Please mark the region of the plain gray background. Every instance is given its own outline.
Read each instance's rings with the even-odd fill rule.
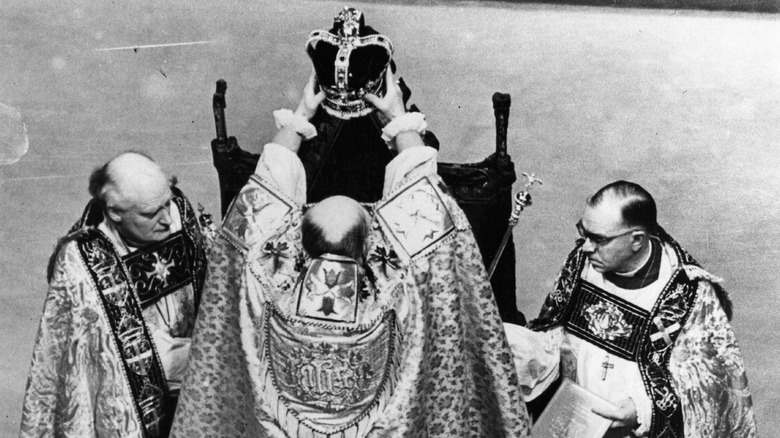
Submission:
[[[529,317],[536,313],[576,235],[574,227],[588,194],[616,178],[631,179],[645,186],[658,200],[661,224],[711,272],[723,277],[735,303],[734,325],[746,362],[760,429],[766,437],[780,428],[775,358],[779,344],[777,330],[780,193],[778,143],[780,124],[780,21],[772,15],[674,10],[653,10],[479,2],[405,2],[357,3],[371,24],[394,41],[399,71],[413,90],[412,100],[428,115],[429,125],[442,142],[442,161],[467,162],[480,160],[494,149],[494,124],[490,97],[495,90],[512,94],[508,147],[519,172],[535,172],[545,183],[534,190],[534,204],[525,211],[516,230],[519,306]],[[126,148],[147,150],[178,179],[191,200],[218,215],[218,188],[208,143],[215,134],[210,102],[217,78],[228,80],[228,130],[245,148],[258,150],[273,134],[271,110],[294,106],[311,68],[303,47],[310,30],[328,27],[343,2],[210,1],[4,0],[0,4],[0,139],[7,140],[15,128],[13,107],[26,125],[30,149],[17,163],[0,165],[0,437],[17,434],[29,361],[45,293],[45,264],[56,240],[78,217],[87,199],[86,180],[91,169]],[[202,41],[206,44],[110,51],[95,49]],[[13,149],[5,142],[0,157]]]

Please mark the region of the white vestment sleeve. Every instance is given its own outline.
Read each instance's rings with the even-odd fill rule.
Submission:
[[[437,170],[437,150],[427,146],[419,146],[406,149],[397,156],[386,166],[383,193],[383,198],[393,192],[406,178],[411,176],[428,175],[436,174]]]
[[[272,183],[284,194],[294,201],[297,205],[303,205],[306,201],[306,180],[304,168],[298,156],[293,152],[283,146],[274,143],[270,143],[265,145],[262,153],[256,167],[255,174]]]
[[[535,332],[518,325],[503,323],[518,374],[520,385],[523,393],[523,397],[526,402],[533,400],[546,390],[559,376],[560,350],[563,339],[563,330],[560,326],[544,332]]]
[[[172,337],[166,329],[157,329],[152,332],[152,337],[163,367],[164,372],[169,388],[172,393],[178,394],[185,371],[191,344],[191,338],[187,337]]]

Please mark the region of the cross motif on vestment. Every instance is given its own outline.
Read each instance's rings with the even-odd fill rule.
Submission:
[[[655,333],[650,336],[651,341],[654,342],[662,338],[667,346],[672,345],[672,341],[670,335],[676,331],[680,330],[681,326],[676,322],[668,327],[665,327],[660,317],[654,317],[653,322],[659,331]]]
[[[143,421],[147,430],[152,431],[157,431],[161,425],[162,419],[161,413],[158,404],[160,400],[152,399],[148,399],[141,402],[140,401],[143,413]]]
[[[133,341],[123,346],[125,353],[130,357],[126,357],[126,361],[129,366],[138,365],[139,369],[136,372],[141,375],[146,375],[148,366],[145,362],[152,358],[152,351],[145,341]]]
[[[607,373],[608,369],[610,369],[614,368],[614,364],[610,363],[609,360],[609,355],[606,355],[604,361],[601,365],[603,369],[602,376],[602,380],[606,380]]]
[[[160,255],[155,253],[154,256],[156,260],[153,265],[153,270],[148,275],[151,277],[157,278],[162,281],[162,287],[166,287],[171,268],[175,267],[175,262],[172,260],[168,260]]]

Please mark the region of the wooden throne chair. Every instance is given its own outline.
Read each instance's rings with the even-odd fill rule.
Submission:
[[[364,203],[373,203],[381,198],[385,166],[394,156],[380,138],[382,125],[376,113],[346,120],[333,116],[320,109],[311,121],[318,130],[318,136],[302,144],[299,153],[307,175],[307,202],[312,203],[336,194],[345,195]],[[509,95],[496,92],[492,97],[496,130],[495,151],[483,160],[475,163],[438,163],[438,172],[465,213],[471,225],[485,265],[491,266],[506,232],[513,207],[512,187],[517,178],[515,168],[507,149],[507,129],[511,100]],[[259,155],[242,150],[235,137],[228,136],[225,116],[227,83],[219,79],[213,99],[213,106],[216,128],[216,136],[211,143],[214,165],[218,173],[221,201],[221,212],[223,217],[233,199],[254,172]],[[494,269],[491,282],[502,321],[525,325],[525,317],[516,307],[515,247],[510,235]],[[428,131],[423,139],[427,145],[438,149],[439,143],[434,134]],[[400,82],[406,103],[412,93],[405,84]],[[409,111],[418,111],[413,104]]]

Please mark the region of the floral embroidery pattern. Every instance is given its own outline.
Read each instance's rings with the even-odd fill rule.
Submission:
[[[287,242],[267,242],[263,247],[261,259],[267,258],[271,258],[272,262],[270,263],[271,273],[275,274],[279,268],[280,258],[289,258]]]
[[[625,337],[631,334],[633,327],[626,321],[625,316],[621,310],[611,302],[602,301],[596,304],[588,306],[584,312],[585,316],[588,321],[588,329],[594,334],[604,339],[612,341],[620,337]]]
[[[379,264],[382,274],[386,277],[388,277],[388,273],[387,269],[390,268],[396,270],[400,269],[400,260],[396,252],[392,248],[388,251],[385,247],[379,246],[369,255],[368,262],[371,263]]]

